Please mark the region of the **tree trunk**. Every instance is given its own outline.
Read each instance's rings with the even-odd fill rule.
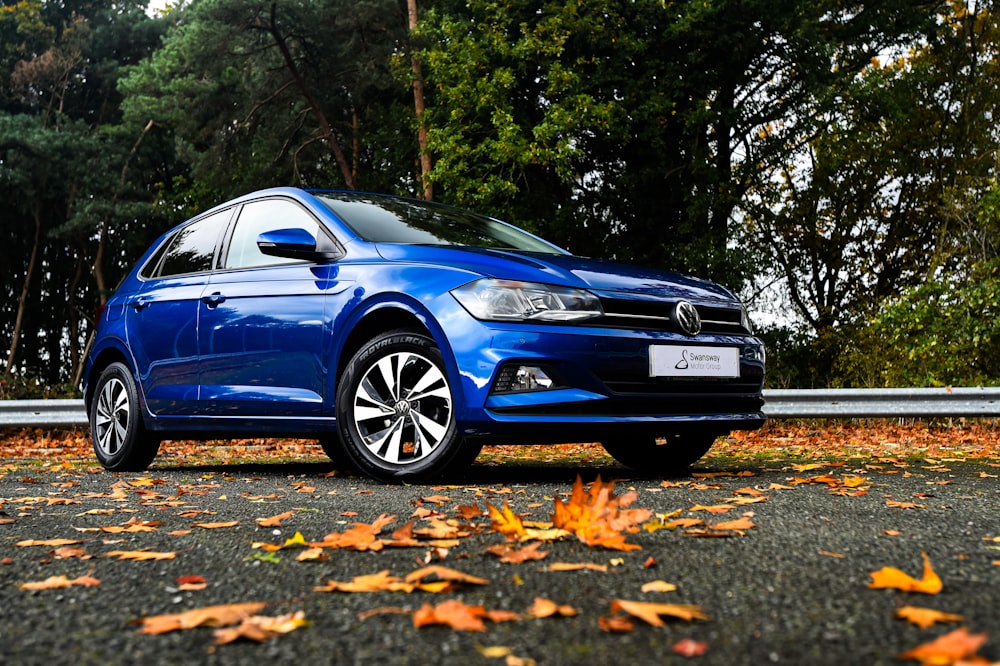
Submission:
[[[322,110],[318,101],[309,89],[304,79],[298,70],[284,37],[277,28],[276,17],[277,2],[272,2],[270,8],[270,20],[268,29],[280,51],[290,74],[306,101],[336,161],[344,179],[346,188],[354,190],[356,186],[351,167],[343,152],[328,120]]]
[[[429,174],[432,168],[432,161],[428,146],[427,129],[425,119],[425,109],[424,88],[421,62],[415,54],[411,56],[411,64],[413,75],[413,87],[415,112],[418,125],[417,135],[420,154],[420,178],[423,188],[423,198],[429,201],[433,199],[433,184],[429,179]],[[416,0],[407,0],[409,25],[411,35],[417,30],[418,20]]]

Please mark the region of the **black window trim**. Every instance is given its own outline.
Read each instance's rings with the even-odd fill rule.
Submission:
[[[223,229],[228,230],[233,218],[233,212],[240,206],[231,206],[226,209],[209,211],[173,230],[138,272],[139,278],[144,281],[175,278],[203,274],[210,274],[215,271],[218,263],[222,240],[225,235],[225,231],[216,238],[211,265],[207,271],[196,271],[166,275],[161,274],[163,262],[173,242],[183,230],[208,218],[221,213],[229,214]]]

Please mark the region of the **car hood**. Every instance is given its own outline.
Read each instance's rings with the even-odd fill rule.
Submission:
[[[485,277],[540,282],[588,289],[600,295],[628,295],[635,298],[661,298],[666,296],[710,300],[734,300],[734,296],[726,289],[712,282],[674,273],[627,264],[577,256],[469,247],[378,244],[377,248],[380,255],[389,260],[436,264],[469,271]]]

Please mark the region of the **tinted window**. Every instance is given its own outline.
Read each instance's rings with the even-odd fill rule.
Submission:
[[[561,250],[513,226],[494,219],[452,207],[415,200],[389,197],[374,197],[361,194],[324,193],[317,197],[364,240],[376,242],[410,244],[459,245],[477,247],[506,248],[555,254],[562,254]]]
[[[207,271],[212,270],[212,263],[217,242],[230,216],[230,209],[201,219],[180,229],[170,242],[169,247],[160,266],[159,275],[166,276]]]
[[[240,268],[301,262],[302,260],[275,257],[266,255],[261,252],[256,243],[258,237],[261,233],[281,229],[298,228],[306,230],[316,239],[320,232],[319,225],[311,215],[293,202],[279,199],[271,199],[248,203],[243,206],[231,239],[224,268]]]

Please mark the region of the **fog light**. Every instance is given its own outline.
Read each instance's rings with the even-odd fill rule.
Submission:
[[[549,370],[540,366],[518,365],[511,364],[503,367],[498,375],[493,388],[493,393],[508,393],[546,390],[556,387],[557,383],[553,378]]]

